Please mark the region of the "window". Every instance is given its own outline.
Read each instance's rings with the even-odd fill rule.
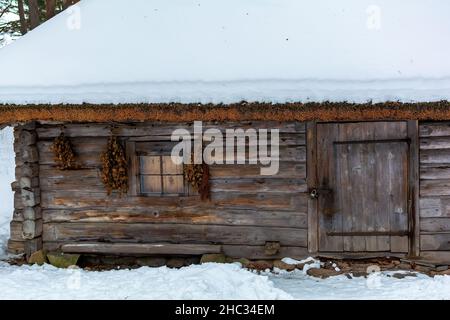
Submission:
[[[156,156],[152,155],[150,156],[144,155],[146,156],[138,156],[139,160],[139,169],[140,193],[144,195],[151,194],[173,194],[171,195],[183,194],[185,191],[183,171],[183,164],[178,165],[172,162],[171,156]]]

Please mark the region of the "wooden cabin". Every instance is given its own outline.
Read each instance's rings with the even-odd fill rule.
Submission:
[[[138,0],[124,8],[118,0],[82,1],[75,6],[78,16],[59,15],[0,52],[0,124],[15,126],[16,178],[9,251],[29,255],[38,250],[118,256],[194,256],[218,252],[234,258],[263,259],[317,255],[340,257],[404,256],[450,262],[450,59],[450,21],[443,13],[449,11],[449,4],[436,1],[431,4],[417,1],[405,8],[395,3],[387,3],[378,11],[366,11],[371,1],[349,1],[324,8],[321,4],[282,0],[253,4],[237,1],[217,1],[208,6],[192,1],[175,2]],[[185,165],[174,164],[170,157],[175,143],[170,137],[177,128],[193,133],[195,121],[202,121],[203,130],[214,128],[225,134],[230,129],[278,130],[279,169],[275,175],[261,175],[262,163],[202,164],[202,178],[209,186],[206,198],[188,179]],[[105,183],[105,156],[111,136],[117,143],[125,158],[126,180],[118,187]],[[71,165],[60,165],[66,151],[54,151],[60,136],[72,152]],[[379,18],[380,29],[365,23]],[[239,145],[249,150],[251,143],[247,139]]]

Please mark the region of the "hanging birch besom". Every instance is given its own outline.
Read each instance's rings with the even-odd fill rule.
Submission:
[[[116,137],[111,136],[108,141],[107,150],[103,153],[101,157],[102,167],[102,180],[109,196],[113,191],[118,191],[122,194],[128,192],[128,183],[127,162],[123,148],[118,141]]]
[[[209,168],[206,163],[198,164],[190,163],[192,164],[185,164],[183,168],[183,173],[185,178],[200,195],[201,200],[210,200]]]
[[[52,150],[54,154],[54,159],[57,164],[59,169],[63,170],[76,169],[75,158],[75,154],[71,143],[69,139],[62,132],[54,141],[52,146]]]

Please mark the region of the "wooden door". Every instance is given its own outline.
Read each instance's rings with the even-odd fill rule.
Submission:
[[[409,143],[407,122],[358,122],[356,123],[331,123],[317,124],[317,190],[312,190],[312,196],[317,197],[318,219],[318,242],[319,252],[408,252],[409,241],[408,234],[408,191]]]

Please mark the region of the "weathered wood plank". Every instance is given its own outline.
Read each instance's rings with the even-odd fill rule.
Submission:
[[[421,218],[450,217],[450,197],[438,197],[428,198],[422,197],[420,200],[420,214]]]
[[[421,234],[420,240],[420,244],[421,250],[426,251],[437,251],[446,250],[444,251],[450,250],[450,233],[437,233],[435,234]]]
[[[420,228],[421,232],[450,232],[450,218],[422,218],[420,221]]]
[[[441,121],[439,122],[425,122],[420,124],[419,129],[419,133],[420,137],[435,137],[446,136],[450,136],[450,122],[447,122]]]
[[[260,259],[279,259],[289,257],[296,259],[303,259],[309,256],[308,251],[306,247],[296,246],[282,246],[277,254],[273,255],[269,255],[265,254],[265,247],[263,246],[226,245],[222,245],[222,250],[225,255],[234,258]]]
[[[22,235],[22,222],[20,222],[12,221],[10,224],[10,240],[15,241],[23,241],[25,240]]]
[[[221,245],[193,244],[172,244],[168,243],[148,244],[117,243],[113,244],[101,243],[93,243],[89,242],[87,243],[80,243],[64,244],[61,248],[63,252],[68,253],[101,254],[124,255],[150,255],[155,254],[178,255],[198,255],[210,253],[221,253]]]
[[[442,263],[446,263],[450,264],[450,251],[422,251],[420,255],[422,257],[430,261]]]
[[[307,123],[307,165],[307,185],[308,191],[317,188],[318,184],[317,169],[317,126],[316,122],[311,121]],[[310,197],[308,197],[308,252],[314,253],[319,250],[318,229],[319,222],[318,215],[318,204],[317,200]]]
[[[307,216],[306,212],[269,211],[259,210],[234,210],[226,208],[204,208],[192,207],[170,209],[163,207],[142,208],[130,211],[117,208],[106,209],[68,210],[44,210],[43,217],[45,223],[54,222],[87,222],[91,223],[108,222],[139,223],[170,223],[193,224],[206,224],[264,226],[302,228],[307,228]]]
[[[420,179],[423,180],[434,180],[449,179],[450,181],[450,167],[441,166],[439,167],[425,167],[422,163],[420,170]]]
[[[82,167],[101,167],[101,155],[104,150],[98,150],[98,152],[89,152],[83,149],[82,145],[78,147],[74,147],[76,156],[76,163]],[[302,163],[306,161],[306,146],[282,146],[279,148],[280,156],[279,163],[292,162]],[[59,164],[55,161],[53,152],[42,150],[39,154],[39,163],[42,165],[47,165],[56,166]],[[148,154],[170,154],[171,147],[165,145],[159,149],[149,150]],[[254,157],[246,157],[245,160],[247,164],[254,160],[259,160]],[[252,165],[260,167],[262,165],[258,164]],[[105,143],[104,147],[106,147]]]
[[[287,246],[282,246],[277,254],[273,255],[269,255],[265,254],[265,246],[239,245],[221,245],[223,253],[228,256],[232,258],[245,258],[253,260],[264,259],[280,259],[286,257],[291,257],[297,259],[302,259],[308,257],[307,247]],[[54,251],[61,250],[62,245],[69,244],[66,242],[48,242],[48,241],[44,243],[44,250],[50,251]]]
[[[169,197],[152,196],[144,197],[131,197],[115,195],[107,196],[106,192],[102,193],[97,193],[86,191],[75,192],[54,190],[54,192],[43,192],[41,195],[41,206],[45,209],[61,209],[91,207],[120,207],[128,209],[132,209],[142,207],[164,206],[181,208],[187,206],[199,205],[208,206],[217,206],[247,209],[253,209],[257,207],[262,210],[266,209],[281,210],[294,210],[307,205],[307,196],[302,193],[256,193],[252,194],[239,192],[225,192],[213,193],[211,196],[211,202],[204,202],[200,201],[199,196],[195,196],[181,197],[183,196]]]
[[[420,150],[424,150],[445,149],[450,149],[450,137],[434,137],[430,138],[421,138],[420,141]]]
[[[436,180],[438,179],[434,180],[422,180],[420,183],[420,194],[422,197],[439,196],[449,196],[450,194],[450,179],[442,179]]]
[[[121,124],[118,123],[114,124],[114,135],[125,137],[140,136],[170,136],[174,129],[184,129],[193,132],[193,123],[186,124],[184,123],[162,123],[154,122],[148,123]],[[238,128],[246,130],[250,128],[257,129],[278,129],[284,133],[305,133],[305,125],[302,123],[290,122],[258,121],[244,121],[240,122],[213,123],[207,122],[203,122],[203,131],[212,128],[217,128],[221,130]],[[111,134],[111,125],[102,123],[90,123],[86,124],[65,124],[64,133],[67,137],[109,137]],[[61,127],[50,125],[41,125],[37,130],[39,139],[53,138],[57,137],[61,132]]]
[[[203,225],[168,224],[142,224],[108,223],[45,223],[44,228],[43,237],[44,241],[89,241],[112,242],[132,242],[141,243],[146,242],[150,243],[157,242],[183,243],[240,244],[264,245],[268,241],[280,242],[281,245],[292,246],[301,246],[306,247],[307,243],[307,231],[303,229],[287,228],[235,226]]]
[[[210,166],[210,170],[211,180],[218,179],[226,179],[235,178],[239,179],[244,178],[261,178],[261,165],[250,165],[214,165]],[[285,178],[283,177],[291,178],[306,179],[306,163],[302,162],[287,162],[281,161],[279,164],[279,170],[277,174],[272,176],[264,176],[264,178]]]
[[[8,241],[7,249],[9,253],[13,254],[17,254],[24,253],[25,249],[25,241],[18,241],[10,239]]]
[[[421,150],[420,155],[420,163],[423,164],[438,164],[443,165],[441,164],[449,165],[450,163],[450,149],[433,149],[431,150]]]

